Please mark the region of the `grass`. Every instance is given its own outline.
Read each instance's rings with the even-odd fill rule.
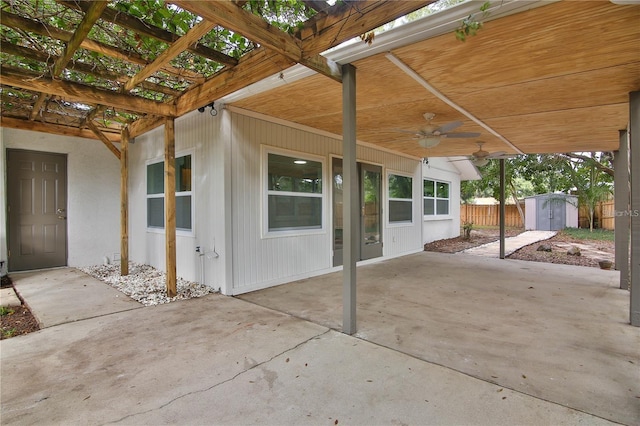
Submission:
[[[0,306],[0,316],[10,315],[14,313],[14,311],[13,310],[9,308],[4,306]]]
[[[595,229],[591,233],[589,229],[581,228],[566,228],[560,232],[566,235],[578,240],[589,240],[610,241],[614,241],[614,230]]]
[[[10,329],[2,329],[2,337],[4,338],[8,338],[12,337],[16,334],[18,330],[16,328],[12,328]]]

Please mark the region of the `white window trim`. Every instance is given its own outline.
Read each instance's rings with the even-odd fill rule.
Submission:
[[[387,226],[391,228],[398,227],[408,227],[413,226],[415,222],[414,205],[415,182],[416,180],[414,175],[410,173],[392,170],[387,170],[385,176],[385,180],[384,184],[385,188],[385,194],[386,200],[385,205],[387,213],[385,214]],[[393,175],[407,177],[412,179],[412,196],[410,199],[404,198],[393,198],[389,197],[389,179],[390,175]],[[402,221],[394,222],[390,221],[390,211],[389,202],[394,201],[411,202],[411,221]]]
[[[261,229],[261,239],[297,236],[326,234],[327,230],[327,190],[327,162],[325,157],[308,153],[274,147],[273,146],[261,145],[260,180],[262,198],[260,203]],[[274,154],[298,158],[321,163],[322,171],[322,191],[320,194],[316,193],[306,193],[303,195],[301,193],[284,191],[268,191],[268,154]],[[269,231],[268,200],[269,194],[277,192],[277,195],[303,196],[308,198],[321,198],[321,215],[321,228],[303,229],[296,228]]]
[[[423,217],[425,221],[434,220],[441,220],[452,219],[453,217],[451,213],[451,197],[452,183],[448,181],[423,177],[422,196],[422,203]],[[437,183],[446,183],[449,187],[449,198],[442,198],[437,196]],[[437,200],[447,200],[449,203],[449,213],[445,214],[437,214]],[[435,194],[434,197],[424,197],[424,181],[430,181],[434,182],[434,190]],[[434,214],[430,215],[426,215],[424,212],[424,198],[434,199]]]
[[[192,170],[191,175],[191,191],[176,192],[176,197],[183,196],[191,196],[191,224],[192,226],[190,230],[176,228],[176,235],[185,236],[195,236],[195,230],[196,226],[195,217],[195,180],[196,158],[194,149],[180,151],[175,153],[175,159],[186,156],[191,156],[191,166]],[[150,198],[165,198],[165,193],[157,194],[146,194],[148,186],[148,182],[147,167],[152,164],[164,163],[164,157],[162,156],[150,159],[145,162],[145,213],[147,213],[147,209],[146,200]],[[150,227],[146,224],[147,219],[145,214],[145,221],[146,231],[149,233],[165,234],[165,226],[159,227]]]

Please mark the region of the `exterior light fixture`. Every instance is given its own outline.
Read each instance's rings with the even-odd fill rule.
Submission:
[[[422,148],[432,148],[436,146],[440,143],[440,137],[438,136],[427,136],[429,137],[424,137],[419,139],[418,142]]]
[[[474,160],[473,159],[473,164],[478,167],[481,167],[487,165],[489,161],[489,159],[485,158],[479,158]]]
[[[204,113],[205,109],[210,106],[211,110],[210,112],[211,116],[217,116],[218,112],[215,108],[214,102],[211,102],[211,103],[204,106],[198,108],[198,110],[200,113]]]

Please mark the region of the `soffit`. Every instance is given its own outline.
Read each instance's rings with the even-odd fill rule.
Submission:
[[[640,5],[616,5],[608,1],[561,1],[488,22],[480,32],[463,43],[449,33],[392,50],[392,54],[448,98],[485,123],[525,153],[608,151],[618,149],[619,129],[626,129],[629,118],[628,93],[640,89]],[[515,152],[503,141],[440,100],[391,62],[384,53],[353,62],[357,69],[357,136],[359,140],[418,157],[464,155],[476,151],[475,139],[446,139],[434,148],[426,150],[398,129],[415,130],[426,124],[423,115],[426,111],[436,113],[435,123],[442,124],[456,120],[465,122],[457,131],[480,132],[485,150]],[[316,75],[231,103],[238,107],[337,134],[342,132],[342,90],[340,84]]]

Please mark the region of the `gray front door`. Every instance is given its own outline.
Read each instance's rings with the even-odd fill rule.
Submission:
[[[67,194],[66,155],[18,150],[7,150],[7,210],[8,216],[7,227],[9,256],[8,261],[9,271],[17,271],[55,267],[67,265],[67,241],[66,210]]]

